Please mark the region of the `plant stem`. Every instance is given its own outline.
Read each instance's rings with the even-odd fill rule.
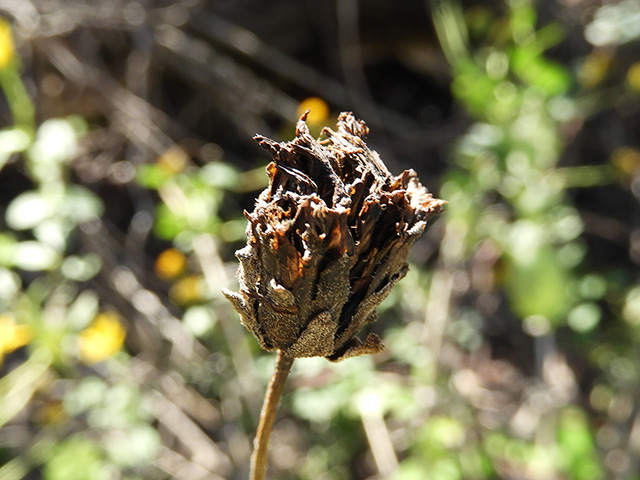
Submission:
[[[286,380],[294,360],[294,358],[288,356],[280,350],[277,355],[273,373],[264,398],[257,431],[254,443],[254,448],[251,460],[251,467],[250,480],[264,480],[266,471],[268,446],[269,439],[275,419]]]

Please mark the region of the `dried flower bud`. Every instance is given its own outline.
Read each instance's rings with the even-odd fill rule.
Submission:
[[[324,128],[325,141],[317,141],[310,135],[303,115],[297,125],[295,140],[282,144],[260,136],[254,138],[274,156],[267,168],[271,183],[259,196],[253,213],[248,214],[248,245],[238,251],[240,292],[224,292],[241,316],[242,322],[258,339],[265,350],[279,349],[291,357],[325,356],[332,360],[382,351],[383,347],[378,337],[370,333],[362,343],[354,336],[362,327],[376,319],[376,309],[392,288],[407,272],[407,259],[412,243],[423,233],[428,219],[441,211],[445,202],[434,198],[420,183],[414,171],[409,170],[396,177],[392,176],[375,151],[370,150],[363,140],[369,129],[350,113],[342,113],[339,118],[337,132]]]

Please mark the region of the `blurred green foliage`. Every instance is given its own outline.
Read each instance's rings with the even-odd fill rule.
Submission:
[[[570,87],[570,74],[563,66],[544,58],[543,52],[562,39],[559,27],[554,25],[536,31],[536,15],[533,5],[526,2],[514,2],[508,18],[502,24],[501,40],[452,59],[456,74],[453,84],[453,92],[478,120],[460,141],[455,156],[459,168],[452,171],[442,187],[443,196],[450,201],[449,220],[465,232],[467,250],[484,241],[489,241],[503,253],[505,286],[513,311],[524,319],[539,315],[557,326],[577,301],[572,292],[573,268],[582,260],[581,247],[577,239],[582,230],[580,217],[567,201],[564,184],[554,172],[561,153],[560,121],[571,114],[572,100],[564,96]],[[551,106],[562,103],[557,112]]]
[[[218,214],[220,206],[225,190],[237,190],[241,177],[233,166],[223,163],[211,163],[199,168],[184,169],[187,160],[183,151],[175,150],[166,153],[158,159],[156,164],[142,166],[138,171],[138,181],[145,187],[157,190],[163,201],[156,207],[154,233],[160,238],[166,240],[176,240],[179,244],[188,245],[195,235],[204,233],[215,235],[228,242],[240,240],[244,233],[245,222],[234,221],[222,222]]]
[[[54,379],[65,379],[63,398],[44,400],[34,418],[41,428],[31,449],[0,467],[0,478],[7,480],[23,478],[31,468],[41,466],[42,478],[49,480],[73,479],[82,480],[113,478],[113,471],[134,471],[136,467],[148,463],[158,451],[159,439],[141,405],[138,387],[125,378],[86,376],[83,364],[103,360],[117,353],[122,347],[122,339],[112,339],[123,329],[115,319],[115,331],[98,332],[91,339],[91,358],[83,355],[92,322],[99,319],[101,306],[97,293],[84,285],[101,270],[101,260],[96,254],[68,254],[78,227],[101,216],[104,207],[101,199],[84,186],[71,183],[69,176],[69,163],[78,155],[79,141],[87,130],[86,121],[76,116],[46,120],[39,126],[34,125],[34,109],[21,78],[18,58],[13,56],[0,71],[0,84],[13,113],[15,125],[0,129],[0,169],[13,153],[23,153],[25,175],[33,187],[18,195],[6,206],[3,229],[0,233],[0,315],[4,321],[3,339],[0,343],[0,361],[15,349],[27,345],[26,360],[0,379],[0,427],[6,425],[35,398],[46,393],[54,384]],[[33,272],[33,276],[23,285],[23,272]],[[123,352],[113,365],[129,361]],[[2,19],[0,31],[9,27]],[[73,428],[69,428],[72,417],[77,419]],[[0,49],[10,48],[6,43]]]

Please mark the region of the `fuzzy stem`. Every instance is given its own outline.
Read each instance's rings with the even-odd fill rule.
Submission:
[[[254,441],[254,448],[251,460],[251,467],[250,480],[264,480],[266,471],[268,446],[269,439],[273,426],[286,380],[294,360],[294,358],[288,356],[280,350],[277,355],[273,373],[264,398],[257,431]]]

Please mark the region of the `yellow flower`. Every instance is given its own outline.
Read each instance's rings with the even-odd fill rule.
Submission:
[[[165,151],[157,160],[157,165],[171,175],[177,174],[183,171],[188,164],[189,158],[185,152],[180,147],[174,146]]]
[[[175,278],[185,271],[187,266],[187,260],[184,254],[178,250],[173,248],[171,248],[162,252],[158,257],[154,265],[154,269],[157,276],[165,280]]]
[[[587,56],[578,73],[578,79],[581,85],[587,88],[594,88],[603,81],[610,69],[612,57],[606,52],[598,50]]]
[[[626,147],[619,147],[614,150],[611,155],[611,161],[618,170],[625,175],[632,176],[640,169],[640,151],[634,148],[624,146]]]
[[[5,18],[0,18],[0,69],[4,68],[11,63],[12,59],[14,58],[15,50],[14,44],[12,36],[10,23]]]
[[[203,300],[204,296],[203,281],[202,277],[195,275],[190,275],[181,279],[174,284],[170,290],[169,295],[173,302],[179,305],[185,305],[195,303]]]
[[[106,312],[98,315],[89,327],[82,331],[79,335],[80,357],[86,363],[90,364],[102,361],[117,353],[122,347],[126,333],[116,313],[110,312]]]
[[[21,347],[26,345],[31,341],[33,336],[31,328],[27,325],[18,325],[12,317],[6,314],[0,314],[0,364],[5,354],[9,353]]]
[[[312,125],[323,124],[328,119],[330,112],[329,107],[325,101],[317,97],[310,97],[301,102],[298,107],[298,117],[302,116],[306,110],[310,110],[309,114],[306,118],[308,124]]]
[[[39,423],[45,425],[59,425],[65,422],[68,418],[64,407],[61,401],[48,401],[35,411],[34,420]]]
[[[635,62],[637,63],[632,64],[627,73],[627,81],[631,89],[632,89],[636,92],[640,92],[640,62]]]

